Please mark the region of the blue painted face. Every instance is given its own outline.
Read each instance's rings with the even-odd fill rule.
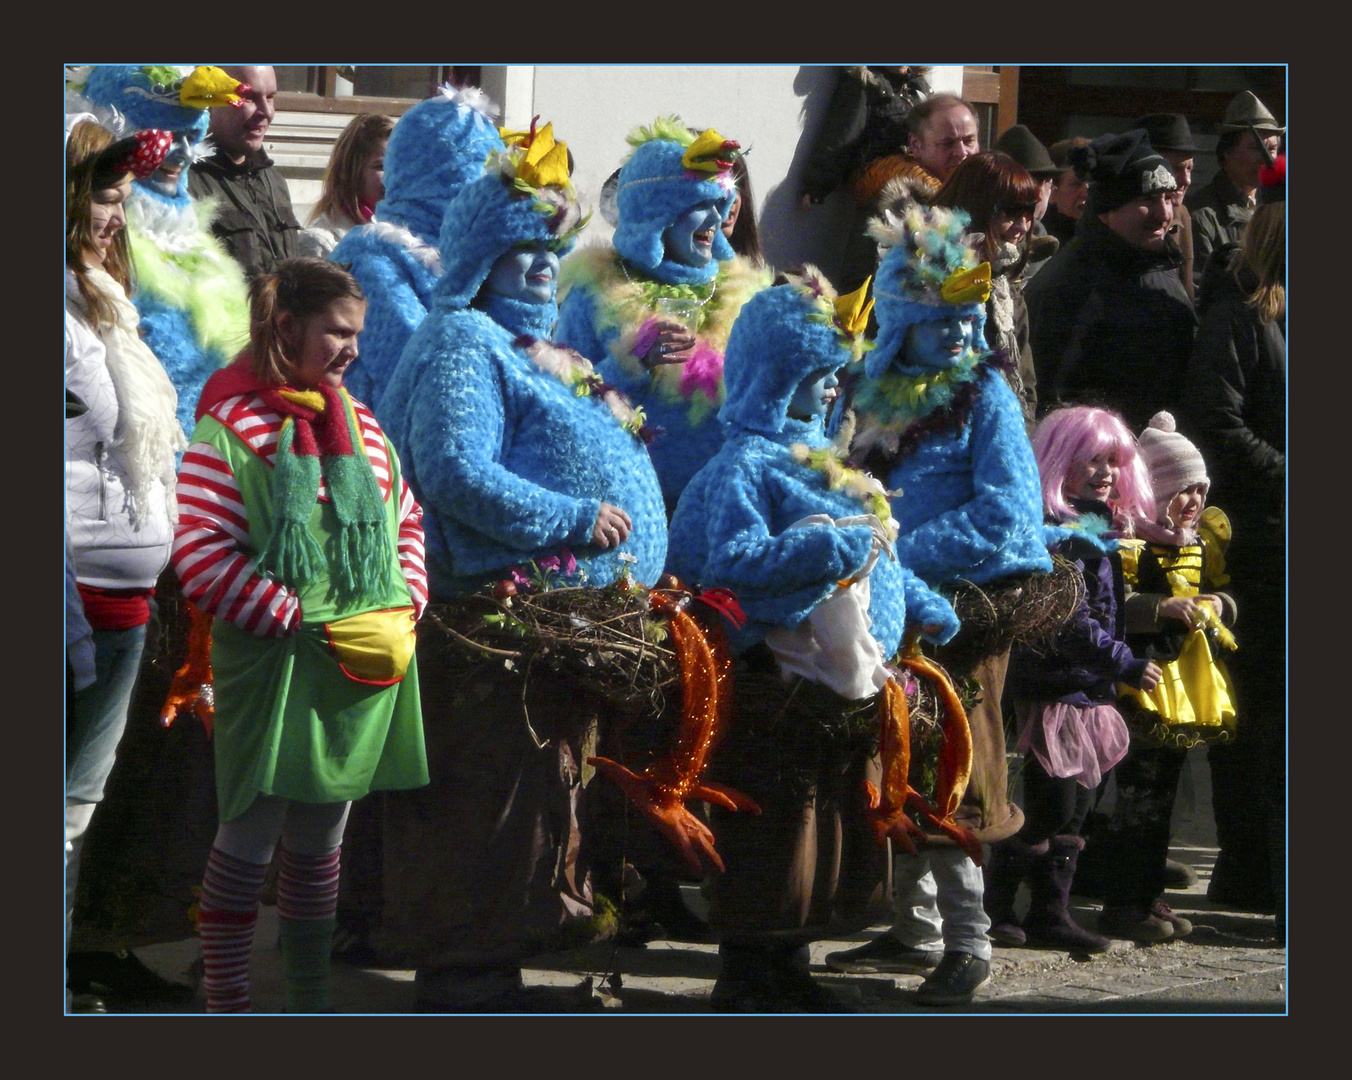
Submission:
[[[825,415],[831,404],[836,399],[839,382],[836,368],[823,368],[810,373],[799,385],[795,391],[788,408],[788,414],[791,418],[799,420],[809,420]]]
[[[143,182],[150,190],[166,198],[173,198],[186,192],[186,173],[190,160],[190,151],[199,136],[192,132],[176,131],[173,135],[173,141],[167,154],[159,169]]]
[[[707,265],[713,257],[714,238],[722,223],[722,216],[718,208],[720,202],[710,199],[697,204],[682,213],[663,233],[665,257],[678,264],[698,268]]]
[[[487,292],[510,299],[537,304],[547,304],[554,298],[559,267],[559,257],[543,243],[514,246],[496,260],[483,287]]]
[[[904,344],[904,362],[907,366],[938,370],[952,367],[972,349],[975,330],[974,316],[959,313],[955,310],[943,317],[911,324],[907,329]]]

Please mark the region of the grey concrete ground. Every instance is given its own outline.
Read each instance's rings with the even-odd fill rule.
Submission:
[[[1173,857],[1194,867],[1200,880],[1188,890],[1167,892],[1165,901],[1195,924],[1189,938],[1146,947],[1118,941],[1108,953],[1076,959],[1055,951],[995,948],[991,979],[971,1005],[958,1009],[930,1009],[913,1001],[921,976],[846,976],[827,971],[825,954],[861,943],[884,925],[850,939],[818,942],[812,946],[813,970],[852,1011],[871,1014],[943,1013],[1284,1013],[1287,1009],[1286,948],[1273,937],[1271,917],[1234,911],[1208,902],[1205,892],[1216,853],[1205,755],[1199,751],[1189,756],[1175,813]],[[632,1014],[708,1014],[708,996],[718,972],[717,946],[655,940],[643,948],[618,947],[608,943],[540,958],[525,970],[526,984],[566,989],[599,1011]],[[337,1012],[360,1014],[408,1013],[414,1006],[413,971],[365,968],[335,961],[332,993]],[[253,994],[256,1012],[281,1012],[284,1001],[281,955],[277,947],[276,908],[263,907],[253,955]],[[193,939],[138,948],[140,958],[168,979],[195,983],[200,967],[198,943]],[[1092,928],[1100,905],[1087,900],[1076,903],[1076,919]],[[203,999],[199,988],[197,1000],[174,1011],[201,1012]],[[697,889],[686,893],[692,909],[701,907]],[[129,1004],[119,1011],[150,1012],[157,1009]]]

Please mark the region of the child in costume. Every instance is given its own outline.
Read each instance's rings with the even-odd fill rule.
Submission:
[[[869,225],[884,251],[875,285],[878,346],[866,357],[852,396],[858,422],[850,457],[886,482],[899,523],[897,558],[933,589],[953,588],[960,580],[986,587],[1051,570],[1038,494],[1038,474],[1019,402],[1002,372],[1007,359],[987,348],[983,334],[991,272],[968,244],[965,212],[925,205],[923,187],[901,179],[885,188],[882,214]],[[827,958],[837,970],[930,973],[916,1000],[929,1005],[965,1004],[989,977],[990,945],[981,897],[983,877],[974,859],[944,836],[935,835],[924,858],[897,858],[894,927],[875,941]],[[993,843],[1019,830],[1023,814],[1009,798],[1001,697],[1010,655],[1007,647],[974,667],[982,700],[968,711],[973,749],[971,777],[954,818],[982,842]]]
[[[1218,589],[1229,582],[1224,555],[1230,539],[1229,519],[1219,508],[1205,505],[1210,483],[1205,462],[1193,443],[1176,431],[1172,414],[1159,412],[1138,439],[1155,497],[1155,517],[1135,523],[1136,540],[1122,542],[1127,641],[1135,654],[1160,664],[1164,677],[1150,693],[1122,686],[1119,704],[1132,731],[1130,749],[1116,769],[1116,800],[1109,822],[1092,836],[1090,849],[1102,874],[1104,906],[1098,928],[1108,935],[1146,941],[1183,937],[1192,927],[1162,900],[1172,810],[1187,749],[1200,742],[1228,742],[1235,730],[1234,690],[1222,654],[1236,644],[1228,629],[1237,615],[1234,599]]]
[[[390,134],[385,153],[385,196],[375,207],[375,220],[348,231],[328,255],[333,261],[349,266],[368,298],[367,320],[360,344],[362,357],[346,379],[349,391],[379,415],[381,397],[405,346],[430,307],[433,288],[443,269],[437,239],[446,207],[461,187],[479,176],[490,153],[504,147],[493,118],[497,109],[478,88],[446,88],[402,114]]]
[[[891,555],[896,530],[884,490],[874,478],[846,467],[824,433],[823,417],[835,393],[837,370],[862,351],[868,312],[862,293],[841,298],[810,265],[801,276],[757,294],[744,305],[730,336],[726,357],[727,400],[719,412],[727,440],[684,490],[672,520],[669,565],[678,578],[702,587],[732,589],[748,620],[730,635],[736,704],[729,732],[710,767],[710,776],[751,796],[764,810],[757,818],[713,808],[712,824],[727,870],[714,878],[710,922],[720,939],[722,968],[710,1002],[718,1012],[829,1011],[840,1008],[808,974],[808,943],[816,938],[863,928],[886,891],[890,859],[867,825],[861,782],[880,777],[871,739],[850,739],[844,721],[785,719],[768,732],[752,722],[746,680],[762,668],[781,674],[796,694],[807,682],[829,689],[834,701],[855,705],[874,698],[894,676],[885,663],[898,651],[906,622],[920,625],[931,641],[947,641],[959,626],[951,607]]]
[[[987,878],[986,902],[992,921],[991,938],[1002,944],[1025,944],[1087,952],[1105,951],[1109,940],[1077,925],[1068,908],[1076,868],[1085,843],[1079,833],[1103,777],[1127,752],[1129,734],[1115,703],[1119,681],[1150,691],[1160,680],[1160,669],[1152,660],[1136,656],[1125,642],[1124,586],[1121,559],[1112,530],[1129,529],[1132,518],[1148,518],[1154,510],[1149,478],[1131,433],[1117,414],[1098,408],[1077,405],[1052,411],[1036,428],[1033,439],[1041,476],[1042,500],[1055,537],[1053,550],[1074,561],[1082,572],[1086,593],[1073,618],[1062,628],[1052,649],[1018,650],[1011,663],[1009,687],[1018,722],[1018,749],[1026,755],[1023,773],[1026,822],[1017,835],[993,847]],[[1033,898],[1021,925],[1013,907],[1018,887],[1027,878]]]
[[[451,200],[441,230],[442,273],[427,317],[410,340],[382,398],[381,413],[427,513],[428,560],[433,597],[448,600],[511,576],[512,568],[555,559],[570,584],[603,587],[628,574],[645,586],[656,582],[666,558],[667,530],[660,489],[642,438],[642,415],[596,378],[585,358],[551,345],[558,263],[584,224],[569,175],[567,150],[546,124],[491,158],[487,170]],[[424,664],[432,785],[424,791],[385,799],[385,899],[377,941],[415,967],[418,1004],[425,1011],[524,1010],[543,1005],[522,989],[521,961],[565,923],[591,915],[593,902],[578,822],[583,734],[598,715],[556,680],[536,676],[524,701],[519,683],[485,682],[471,699],[443,653]]]
[[[616,199],[617,223],[611,244],[580,250],[564,264],[560,280],[560,309],[555,341],[578,351],[596,365],[599,375],[644,410],[649,425],[659,433],[650,448],[669,512],[689,479],[717,450],[723,438],[716,414],[724,399],[722,372],[724,351],[733,322],[746,299],[769,284],[769,274],[737,258],[719,226],[737,197],[733,166],[739,147],[710,128],[697,138],[676,116],[636,129],[627,139],[634,148],[620,170]]]
[[[128,134],[137,129],[156,128],[172,131],[173,143],[158,171],[134,182],[126,206],[137,287],[135,302],[145,341],[164,366],[179,395],[178,416],[186,437],[193,431],[195,404],[208,377],[236,355],[248,339],[248,304],[242,269],[210,231],[216,208],[194,200],[186,188],[191,164],[207,155],[208,108],[231,108],[241,84],[218,68],[165,65],[98,65],[89,70],[83,82],[72,87],[112,120],[125,126]]]
[[[366,302],[354,278],[331,262],[305,257],[283,261],[251,283],[251,348],[209,380],[198,405],[199,422],[180,470],[173,563],[187,598],[215,617],[211,643],[215,711],[214,742],[220,823],[203,880],[199,911],[208,1012],[250,1010],[248,958],[266,872],[280,838],[277,890],[288,1012],[329,1012],[329,966],[343,829],[351,802],[371,791],[417,787],[428,783],[414,650],[415,624],[427,600],[420,508],[401,474],[399,459],[373,416],[342,389],[343,374],[356,357]]]

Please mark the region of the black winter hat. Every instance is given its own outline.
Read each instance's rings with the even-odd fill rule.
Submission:
[[[1188,121],[1184,115],[1176,113],[1157,113],[1144,116],[1137,120],[1134,127],[1146,130],[1151,145],[1156,151],[1165,150],[1179,152],[1197,153],[1200,149],[1194,144]]]
[[[1132,200],[1159,191],[1174,191],[1177,185],[1169,165],[1151,146],[1147,133],[1144,129],[1135,129],[1126,133],[1105,135],[1093,140],[1088,146],[1073,148],[1069,154],[1070,163],[1081,177],[1090,179],[1090,210],[1096,214],[1112,211]]]
[[[1059,176],[1063,169],[1057,166],[1050,156],[1047,149],[1025,125],[1016,124],[1004,132],[997,141],[996,149],[1009,155],[1031,175],[1039,181]]]

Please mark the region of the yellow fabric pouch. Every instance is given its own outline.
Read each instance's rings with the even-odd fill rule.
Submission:
[[[376,686],[394,685],[403,679],[414,655],[416,642],[416,623],[412,606],[371,611],[324,624],[326,636],[340,668],[347,677],[355,681]]]

